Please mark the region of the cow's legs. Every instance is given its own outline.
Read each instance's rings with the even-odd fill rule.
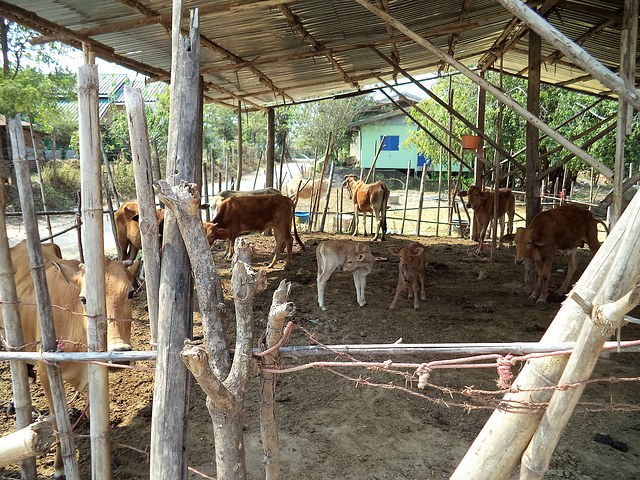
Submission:
[[[358,204],[354,204],[354,213],[353,226],[353,230],[352,234],[353,236],[357,236],[358,232],[358,225],[359,209],[357,205]]]
[[[287,253],[286,262],[284,268],[284,269],[288,269],[291,265],[292,260],[292,256],[293,238],[289,232],[289,235],[284,239],[284,243],[286,244]]]
[[[354,284],[356,289],[357,301],[360,307],[364,306],[366,304],[365,295],[366,279],[366,275],[362,274],[356,270],[353,273]]]
[[[568,266],[567,274],[565,279],[563,283],[556,293],[559,294],[565,294],[567,291],[571,280],[577,268],[576,249],[572,249],[567,252]]]
[[[538,292],[536,303],[546,303],[548,295],[548,284],[551,272],[552,264],[552,259],[548,259],[541,267],[539,277],[537,280],[537,284]],[[538,271],[538,268],[535,269]]]
[[[376,220],[377,227],[376,228],[374,238],[373,236],[372,241],[376,241],[377,240],[380,233],[381,227],[381,216],[379,212],[378,212],[375,208],[373,213],[374,213]]]
[[[424,266],[420,266],[419,278],[421,286],[421,298],[422,300],[426,300],[425,284],[425,271]]]
[[[320,265],[319,270],[317,277],[317,282],[318,304],[323,311],[328,309],[324,305],[324,293],[326,284],[336,267],[330,268],[324,265],[322,267],[322,272],[320,272]]]
[[[479,233],[479,241],[476,253],[479,254],[482,252],[484,241],[486,235],[486,231],[488,227],[488,223],[485,223],[485,224],[481,226]]]
[[[414,278],[410,289],[414,290],[413,291],[414,303],[414,308],[415,310],[419,309],[418,291],[419,289],[418,282],[418,278]]]
[[[274,256],[271,262],[268,266],[268,268],[273,268],[276,263],[277,263],[279,254],[282,250],[284,243],[280,232],[276,231],[275,234],[276,243],[275,247]],[[287,259],[290,260],[288,255]],[[285,269],[286,267],[288,265],[285,265]]]
[[[367,212],[363,210],[362,209],[363,220],[362,224],[363,222],[364,236],[368,235],[367,234]]]
[[[404,280],[400,275],[397,286],[396,290],[395,295],[389,308],[390,309],[394,309],[396,305],[396,303],[404,287]]]

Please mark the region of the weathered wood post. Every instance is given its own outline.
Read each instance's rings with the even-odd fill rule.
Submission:
[[[319,187],[314,190],[315,185],[313,183],[311,191],[312,195],[311,199],[312,203],[312,207],[310,212],[309,225],[310,233],[312,230],[312,228],[316,222],[317,214],[319,209],[318,207],[323,185],[324,176],[331,152],[331,148],[332,132],[329,133],[326,150],[321,173],[319,179]]]
[[[640,250],[640,196],[636,196],[598,251],[572,291],[594,306],[609,299],[622,297],[632,288],[640,271],[638,256]],[[489,419],[452,476],[452,480],[482,479],[501,480],[510,478],[538,426],[543,415],[542,411],[525,414],[496,410]],[[551,397],[552,391],[534,391],[538,388],[557,385],[567,362],[566,356],[529,360],[514,382],[513,391],[504,397],[504,406],[513,401],[521,404],[547,402]],[[577,302],[566,300],[540,342],[540,344],[576,341],[587,317]]]
[[[243,173],[243,149],[242,126],[242,102],[238,100],[238,151],[237,174],[236,191],[241,190],[241,181]]]
[[[157,342],[158,319],[158,294],[160,286],[160,255],[159,228],[156,211],[155,200],[152,183],[152,173],[151,154],[145,112],[144,100],[141,91],[135,88],[125,87],[124,91],[131,148],[132,159],[139,212],[139,225],[144,256],[145,285],[147,297],[150,325],[150,340],[153,345]]]
[[[38,175],[41,197],[45,214],[48,231],[50,237],[53,237],[53,234],[51,225],[50,216],[47,212],[48,210],[46,200],[43,177],[39,159],[38,160],[37,147],[34,132],[33,126],[33,122],[31,114],[29,109],[27,107],[27,112],[29,120],[31,141],[33,146],[34,156],[35,161]],[[51,242],[53,243],[53,238],[51,238]]]
[[[230,365],[220,309],[223,304],[223,296],[212,253],[209,247],[199,215],[199,191],[195,185],[184,183],[172,189],[166,182],[160,182],[157,192],[176,216],[191,262],[201,313],[205,347],[187,344],[181,354],[183,360],[207,395],[207,406],[213,422],[217,477],[232,480],[246,478],[243,432],[244,397],[249,378],[250,367],[252,360],[253,314],[253,300],[255,293],[266,288],[266,269],[256,273],[250,268],[251,247],[241,236],[235,242],[236,258],[232,276],[232,285],[236,314],[236,343],[233,361]]]
[[[263,460],[267,480],[276,480],[280,478],[280,456],[277,423],[275,411],[275,395],[277,374],[270,372],[262,372],[260,379],[260,428],[263,447]],[[276,346],[283,335],[285,317],[293,315],[295,309],[293,303],[288,302],[291,284],[283,279],[274,293],[271,307],[269,313],[268,322],[265,335],[265,344],[260,346],[265,352],[274,349],[262,357],[261,363],[264,368],[272,368],[278,363],[279,351]]]
[[[16,115],[16,119],[9,119],[9,126],[13,156],[27,241],[36,298],[41,334],[41,346],[44,352],[54,352],[57,348],[50,297],[47,285],[44,258],[41,245],[38,238],[38,230],[33,195],[27,161],[20,116]],[[57,429],[60,442],[60,449],[64,466],[64,473],[68,480],[79,479],[78,465],[76,455],[75,443],[71,435],[71,428],[62,376],[58,367],[52,364],[46,364],[46,368],[51,390],[54,413],[56,417]]]
[[[427,168],[424,164],[421,177],[419,197],[418,210],[418,215],[416,229],[416,236],[420,236],[420,232],[422,213],[424,198],[424,193],[426,174]]]
[[[0,299],[6,340],[11,347],[17,348],[25,343],[22,330],[14,274],[6,228],[5,210],[6,206],[5,185],[4,179],[0,179],[0,279]],[[32,420],[32,404],[30,396],[29,383],[27,372],[27,363],[20,361],[10,361],[10,368],[17,430],[28,427]],[[36,458],[32,457],[21,461],[20,465],[22,478],[26,480],[36,480],[37,476],[36,467]]]
[[[103,141],[101,136],[100,141],[100,146],[102,158],[109,181],[113,194],[115,203],[116,205],[116,209],[119,209],[120,205],[119,199],[113,178],[111,167],[106,154],[104,147]]]
[[[187,470],[186,457],[187,429],[185,423],[187,417],[190,376],[179,355],[184,341],[192,336],[192,291],[191,268],[183,240],[180,234],[175,216],[170,210],[165,216],[159,302],[157,356],[154,390],[151,443],[150,478],[185,479]],[[171,95],[166,177],[169,184],[177,184],[181,181],[193,181],[198,177],[199,166],[196,161],[201,146],[197,143],[200,116],[199,101],[195,92],[200,92],[199,61],[200,53],[198,9],[192,11],[188,37],[182,36],[182,1],[176,0],[173,5],[172,41]]]
[[[334,163],[332,160],[329,176],[329,181],[327,191],[326,199],[323,213],[320,225],[320,231],[324,233],[324,228],[325,224],[326,216],[328,212],[329,205],[332,187],[334,168]]]
[[[103,205],[102,198],[100,149],[99,110],[98,100],[99,90],[98,67],[94,64],[85,64],[78,69],[78,114],[81,179],[82,216],[85,242],[84,256],[86,283],[86,302],[88,351],[107,351],[107,328],[104,259]],[[108,372],[107,366],[89,363],[88,367],[89,387],[92,478],[107,480],[111,478],[111,453]]]
[[[102,173],[102,178],[103,188],[107,203],[107,207],[111,228],[113,237],[115,241],[115,245],[118,259],[122,258],[120,246],[118,241],[117,230],[115,224],[115,220],[113,206],[106,173]]]
[[[406,216],[407,207],[408,203],[408,194],[410,177],[411,167],[411,160],[409,160],[407,169],[405,187],[405,193],[404,204],[400,234],[403,235]]]
[[[282,190],[283,180],[283,166],[286,148],[286,144],[287,132],[285,129],[283,132],[281,156],[279,167],[278,190]]]

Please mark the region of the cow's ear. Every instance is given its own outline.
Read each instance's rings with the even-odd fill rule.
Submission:
[[[388,251],[393,255],[398,256],[400,256],[400,249],[399,251],[398,247],[388,247]]]
[[[137,214],[133,216],[131,220],[137,222],[139,222],[139,215]]]
[[[415,248],[413,252],[414,255],[419,256],[424,252],[425,248],[421,246],[416,248]]]
[[[531,237],[532,241],[538,246],[544,246],[546,242],[545,241],[544,237],[541,236],[533,233]]]
[[[131,265],[125,265],[127,268],[128,274],[132,280],[140,268],[140,259],[136,259]]]
[[[362,243],[358,243],[356,246],[356,252],[366,252],[369,248],[368,246]]]
[[[457,194],[461,197],[464,197],[468,195],[468,192],[466,191],[462,191]]]
[[[500,242],[505,243],[510,243],[514,241],[515,241],[515,234],[511,233],[513,234],[508,234],[503,236],[500,238]]]
[[[75,285],[74,279],[75,275],[79,273],[76,269],[70,267],[64,264],[62,264],[52,261],[52,265],[59,271],[67,283],[71,285]]]
[[[357,260],[359,262],[363,262],[365,260],[366,256],[366,254],[362,253],[358,255]]]

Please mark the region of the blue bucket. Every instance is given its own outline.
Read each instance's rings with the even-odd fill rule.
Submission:
[[[305,212],[295,212],[295,216],[299,224],[300,223],[308,223],[309,221],[309,213]]]

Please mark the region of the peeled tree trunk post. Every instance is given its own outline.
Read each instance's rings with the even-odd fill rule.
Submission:
[[[203,325],[204,347],[197,345],[186,345],[181,355],[186,365],[207,395],[207,406],[213,422],[216,456],[217,477],[227,479],[246,479],[246,472],[243,430],[244,398],[252,360],[253,314],[253,300],[256,292],[266,289],[266,271],[255,272],[250,266],[251,246],[241,238],[236,239],[236,253],[232,276],[232,285],[236,314],[236,344],[233,360],[230,364],[222,321],[223,296],[212,253],[209,247],[199,214],[199,191],[196,185],[183,182],[176,188],[161,180],[156,187],[156,194],[175,215],[191,262]]]

